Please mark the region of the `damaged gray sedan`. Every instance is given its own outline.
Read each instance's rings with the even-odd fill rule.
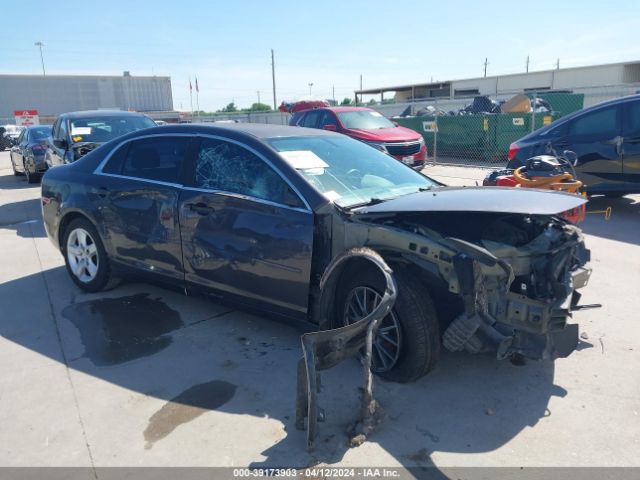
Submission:
[[[327,273],[333,258],[364,246],[380,255],[393,272],[398,294],[393,309],[380,323],[373,346],[372,369],[381,376],[399,382],[413,381],[427,373],[437,362],[441,346],[453,351],[495,352],[498,358],[552,359],[569,355],[577,345],[578,328],[569,321],[589,277],[589,251],[585,248],[580,230],[557,215],[587,201],[576,195],[510,188],[448,188],[365,144],[335,133],[301,128],[260,125],[193,125],[146,129],[127,135],[102,146],[73,164],[49,170],[42,182],[43,215],[48,235],[63,254],[72,280],[84,291],[96,292],[133,273],[148,275],[191,290],[207,292],[250,309],[312,321],[322,330],[348,325],[368,316],[380,302],[385,291],[385,275],[369,261],[354,255]]]

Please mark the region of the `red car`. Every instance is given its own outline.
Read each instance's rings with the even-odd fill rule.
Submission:
[[[297,126],[322,129],[339,132],[368,144],[392,156],[398,160],[414,168],[422,168],[427,157],[427,149],[423,137],[418,133],[410,129],[396,125],[378,112],[372,109],[361,107],[328,107],[308,110],[295,113],[290,121],[290,126]]]

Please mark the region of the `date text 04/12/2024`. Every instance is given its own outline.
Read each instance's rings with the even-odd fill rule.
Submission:
[[[338,479],[345,478],[395,478],[401,476],[399,470],[391,468],[372,468],[368,467],[362,468],[319,467],[318,467],[312,467],[298,470],[291,468],[235,469],[233,471],[233,477],[239,478],[262,477],[287,477],[291,478],[295,477],[304,478],[334,478]]]

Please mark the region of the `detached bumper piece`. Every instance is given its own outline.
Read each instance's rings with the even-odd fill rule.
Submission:
[[[367,248],[357,248],[348,251],[334,259],[326,269],[320,283],[321,297],[333,294],[338,275],[347,260],[357,257],[369,260],[381,270],[386,280],[386,288],[380,303],[369,315],[357,322],[344,327],[305,334],[301,336],[303,356],[298,363],[297,374],[296,429],[305,430],[305,417],[307,421],[307,449],[313,450],[318,428],[317,423],[324,420],[324,413],[317,403],[320,384],[320,371],[334,367],[344,360],[355,356],[364,350],[363,363],[363,385],[360,417],[355,431],[356,437],[352,440],[352,444],[360,444],[375,427],[378,406],[373,397],[373,378],[371,370],[372,343],[379,322],[390,313],[397,295],[397,287],[390,268],[376,252]]]

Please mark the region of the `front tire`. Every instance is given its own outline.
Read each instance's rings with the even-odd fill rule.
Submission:
[[[417,289],[412,282],[401,273],[396,274],[398,293],[396,301],[391,313],[380,323],[373,347],[372,371],[385,379],[401,383],[412,382],[427,374],[436,365],[440,351],[440,336],[438,319],[434,305],[428,293],[423,288]],[[343,281],[337,299],[337,314],[343,325],[352,323],[362,318],[372,311],[380,300],[385,288],[384,281],[373,268],[365,267],[353,272]],[[377,294],[377,299],[372,299],[372,293]],[[358,309],[359,305],[366,307]]]
[[[117,281],[112,274],[111,263],[98,233],[94,226],[86,219],[81,218],[71,221],[64,233],[62,245],[62,250],[67,270],[75,284],[83,291],[92,293],[101,291],[114,287]]]

